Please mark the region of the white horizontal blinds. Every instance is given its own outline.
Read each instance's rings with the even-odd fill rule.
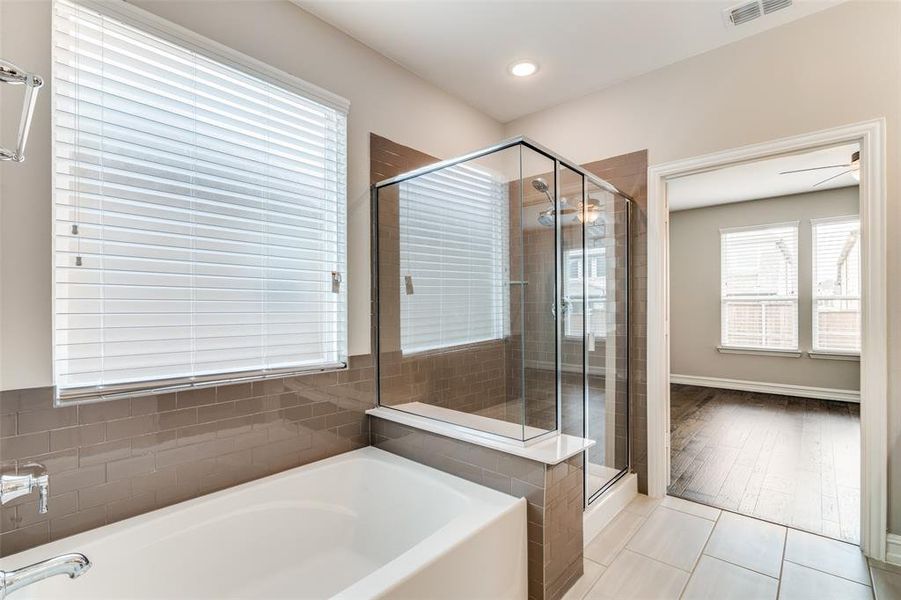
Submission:
[[[507,328],[509,293],[507,281],[508,231],[508,185],[488,172],[465,164],[450,167],[400,183],[399,198],[401,317],[401,348],[406,353],[445,348],[503,337]]]
[[[797,323],[798,303],[798,225],[794,223],[721,231],[722,346],[773,349],[796,349],[798,345]]]
[[[582,319],[584,314],[587,321],[586,333],[593,334],[597,338],[606,338],[606,308],[607,266],[606,247],[588,248],[584,264],[582,250],[566,250],[564,294],[564,301],[568,306],[564,322],[566,337],[581,337],[583,333]],[[584,267],[587,274],[584,292],[582,272]]]
[[[860,229],[858,217],[813,221],[813,350],[825,351],[859,353],[861,345],[860,337],[861,291],[860,255]]]
[[[335,288],[332,280],[345,272],[346,116],[344,112],[226,65],[132,25],[66,1],[55,2],[53,127],[55,168],[56,370],[59,388],[112,385],[342,363],[346,357],[346,294],[343,282]]]

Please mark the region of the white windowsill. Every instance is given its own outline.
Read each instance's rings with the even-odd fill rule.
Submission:
[[[812,359],[834,360],[860,362],[860,355],[858,354],[822,351],[808,351],[807,356]]]
[[[782,350],[759,348],[749,348],[733,347],[717,346],[717,352],[725,354],[738,354],[753,355],[770,356],[790,358],[800,358],[803,353],[799,350]]]

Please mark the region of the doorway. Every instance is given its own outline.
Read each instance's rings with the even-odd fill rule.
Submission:
[[[662,497],[671,483],[670,448],[678,442],[669,434],[672,416],[670,360],[676,328],[672,321],[672,277],[670,247],[673,224],[669,213],[668,183],[682,177],[779,157],[798,155],[848,144],[859,144],[860,204],[860,241],[861,289],[860,308],[861,318],[859,470],[860,474],[859,535],[860,545],[867,555],[880,560],[885,556],[886,522],[886,432],[885,259],[884,121],[878,120],[656,166],[649,170],[649,199],[648,358],[649,388],[648,409],[649,495]],[[751,387],[752,379],[733,376],[731,386],[746,389],[731,389],[727,394],[743,394],[741,406],[751,411],[755,401],[750,394],[777,396],[772,389]],[[793,411],[803,425],[808,404],[812,414],[822,415],[813,402],[824,398],[805,398],[816,391],[797,390],[805,393],[794,396]],[[724,407],[736,406],[724,391],[718,403]],[[676,384],[689,385],[700,382],[683,379]],[[721,344],[717,352],[728,353],[728,344]],[[747,332],[740,327],[732,333],[739,337]],[[786,351],[797,350],[789,348],[791,340],[783,341]],[[845,416],[853,421],[855,417],[849,409]],[[787,308],[780,317],[772,316],[771,322],[779,322]],[[708,390],[707,405],[713,402]],[[720,296],[720,306],[728,306]],[[707,466],[708,472],[718,465]],[[710,390],[725,389],[706,386]]]

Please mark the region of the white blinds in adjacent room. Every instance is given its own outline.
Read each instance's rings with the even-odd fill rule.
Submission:
[[[793,350],[798,348],[798,290],[798,223],[791,223],[736,229],[721,230],[721,305],[722,345],[729,347]]]
[[[569,337],[581,337],[583,333],[582,319],[584,313],[587,318],[587,327],[585,332],[601,339],[606,337],[607,324],[606,313],[606,290],[607,284],[606,247],[589,248],[584,266],[587,272],[586,288],[583,293],[583,254],[581,250],[569,250],[565,252],[565,264],[564,303],[567,307],[564,320],[565,335]]]
[[[57,0],[54,10],[53,121],[55,185],[55,365],[57,386],[73,394],[145,387],[159,382],[176,385],[233,373],[244,376],[335,365],[346,361],[345,238],[346,188],[346,102],[289,76],[274,74],[254,61],[155,21],[103,14],[69,1]]]
[[[509,293],[506,274],[508,249],[508,202],[507,183],[482,170],[466,165],[458,165],[400,183],[399,197],[401,316],[401,349],[406,353],[442,348],[502,338],[506,329]]]
[[[859,219],[855,217],[817,220],[812,223],[813,235],[813,347],[814,351],[859,353],[861,348],[860,327],[861,284],[860,261],[860,234]]]

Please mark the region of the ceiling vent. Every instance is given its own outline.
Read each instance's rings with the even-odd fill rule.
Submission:
[[[761,0],[764,15],[768,15],[779,10],[789,7],[792,4],[792,0]]]
[[[731,7],[723,11],[724,20],[727,26],[738,26],[754,20],[760,17],[788,7],[792,5],[792,0],[754,0]]]

